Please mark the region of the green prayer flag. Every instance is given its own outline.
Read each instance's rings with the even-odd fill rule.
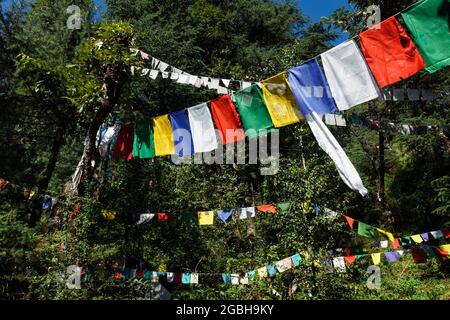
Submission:
[[[375,228],[362,222],[359,222],[358,220],[358,234],[365,237],[369,237],[370,238],[375,237]]]
[[[133,154],[133,158],[137,158],[146,159],[153,158],[155,157],[154,136],[152,128],[150,123],[137,123],[135,126],[134,137]]]
[[[410,10],[402,14],[402,16],[410,32],[414,42],[427,65],[425,69],[429,72],[433,73],[445,67],[450,65],[450,41],[449,18],[449,0],[423,0],[414,5]]]
[[[270,132],[274,129],[273,124],[263,98],[262,93],[256,84],[252,84],[254,85],[239,91],[234,94],[236,101],[236,106],[244,128],[246,132],[247,137],[251,138],[255,138],[263,134]]]
[[[363,254],[361,255],[356,255],[356,261],[359,261],[364,258],[368,256],[367,254]]]
[[[286,202],[284,203],[279,203],[277,206],[280,212],[285,212],[289,211],[291,207],[291,203],[290,202]]]

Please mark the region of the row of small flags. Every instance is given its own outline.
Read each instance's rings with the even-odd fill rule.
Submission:
[[[202,226],[209,225],[213,225],[216,219],[222,223],[227,223],[235,219],[240,219],[242,220],[256,217],[257,212],[264,214],[264,213],[275,214],[279,212],[279,210],[286,210],[290,205],[290,203],[281,203],[276,206],[271,204],[263,205],[259,206],[234,209],[211,211],[201,211],[197,213],[198,224]],[[169,213],[146,213],[139,215],[138,225],[148,223],[154,219],[160,222],[173,221],[175,216]],[[191,220],[196,218],[188,213],[181,215],[180,219]]]
[[[450,238],[450,228],[444,228],[440,230],[437,230],[409,236],[405,236],[396,238],[393,234],[389,232],[373,226],[367,224],[345,215],[343,215],[347,222],[351,230],[356,230],[358,235],[368,238],[374,238],[378,235],[384,236],[391,242],[394,249],[397,249],[401,246],[410,246],[414,244],[420,244],[429,241],[433,239],[438,240],[444,240]],[[383,245],[386,245],[386,242],[383,242]],[[430,235],[433,237],[432,239]]]
[[[162,79],[169,79],[181,84],[191,85],[197,88],[206,87],[212,90],[216,90],[218,94],[227,94],[232,91],[231,88],[239,90],[248,88],[254,83],[260,84],[260,83],[248,81],[217,78],[206,76],[193,75],[160,60],[138,49],[133,49],[134,56],[140,56],[141,59],[151,61],[151,68],[144,68],[133,66],[131,68],[132,75],[139,75],[143,77],[148,77],[153,80],[156,80],[160,75]]]
[[[251,271],[243,273],[214,273],[192,272],[168,272],[146,271],[129,268],[125,268],[123,273],[114,273],[114,279],[139,279],[148,280],[154,282],[165,282],[175,284],[184,284],[186,285],[199,284],[199,278],[202,276],[221,278],[222,282],[226,284],[237,285],[247,285],[259,279],[263,279],[268,277],[272,278],[302,265],[303,260],[299,253],[279,261]],[[370,257],[372,265],[380,265],[383,255],[389,264],[393,263],[401,259],[401,257],[407,254],[411,254],[415,263],[427,263],[427,256],[436,257],[442,262],[448,259],[450,251],[450,245],[444,245],[439,247],[431,246],[425,246],[422,248],[417,248],[357,255],[352,256],[330,257],[318,259],[313,262],[314,266],[320,268],[325,268],[326,273],[345,273],[350,265],[365,258]]]

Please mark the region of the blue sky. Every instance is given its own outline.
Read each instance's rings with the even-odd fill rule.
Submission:
[[[319,21],[322,16],[327,16],[331,14],[334,10],[343,6],[348,7],[348,0],[296,0],[303,13],[309,16],[313,22]],[[106,10],[105,0],[95,0],[95,2],[102,10]],[[337,40],[337,43],[341,42],[347,38],[345,34]],[[7,6],[15,0],[5,0],[3,5]]]

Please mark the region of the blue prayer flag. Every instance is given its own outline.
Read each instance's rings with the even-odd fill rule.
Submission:
[[[170,113],[170,120],[172,125],[174,144],[175,142],[175,154],[181,157],[194,155],[194,148],[192,138],[191,130],[188,117],[185,109],[177,112]]]
[[[304,116],[306,116],[314,112],[321,114],[331,114],[337,109],[336,104],[333,98],[327,81],[316,59],[314,59],[306,63],[293,68],[288,71],[288,80],[297,102]]]

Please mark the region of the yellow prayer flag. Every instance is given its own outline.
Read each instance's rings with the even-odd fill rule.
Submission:
[[[374,265],[376,265],[380,264],[381,258],[381,253],[373,253],[375,254],[371,254],[371,255]]]
[[[207,211],[205,212],[198,212],[198,215],[199,225],[213,225],[214,221],[214,211]]]
[[[257,268],[257,273],[260,278],[264,278],[268,276],[268,272],[266,267],[262,267],[258,269]]]
[[[393,242],[395,239],[394,235],[391,233],[378,228],[375,229],[381,234],[385,235],[388,239],[389,241]]]
[[[160,156],[173,155],[175,152],[174,142],[172,132],[172,127],[171,123],[169,119],[169,115],[165,115],[154,118],[153,121],[154,140],[155,148],[155,155]]]
[[[273,123],[275,127],[282,127],[299,122],[299,120],[304,118],[297,103],[284,73],[282,73],[263,81],[262,82],[262,89],[265,102]]]
[[[419,235],[414,235],[410,237],[412,238],[410,239],[413,239],[413,241],[419,244],[423,242],[423,240],[421,236]]]
[[[448,245],[443,245],[439,247],[441,249],[445,251],[450,252],[450,244],[446,244]]]

